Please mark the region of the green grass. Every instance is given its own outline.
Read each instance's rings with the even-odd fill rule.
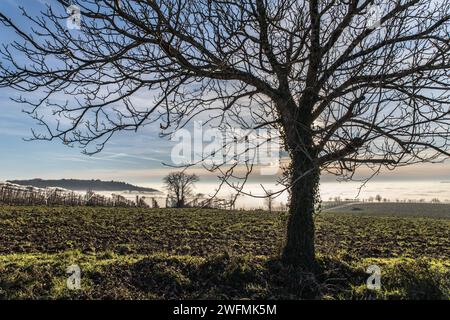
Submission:
[[[7,299],[34,298],[113,299],[201,299],[210,298],[229,299],[287,299],[310,298],[339,299],[422,299],[427,298],[450,299],[450,218],[393,217],[350,214],[324,213],[316,216],[318,254],[322,272],[315,277],[282,265],[278,258],[283,242],[286,215],[279,213],[208,210],[75,208],[19,207],[0,206],[0,298]],[[377,263],[382,269],[382,291],[371,291],[366,288],[366,267]],[[82,272],[82,290],[74,291],[66,289],[66,267],[75,263],[81,266]]]

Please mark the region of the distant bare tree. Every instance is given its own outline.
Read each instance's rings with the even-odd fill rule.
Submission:
[[[185,207],[187,197],[192,196],[194,183],[199,181],[198,175],[193,174],[189,174],[182,172],[174,172],[169,174],[164,178],[164,182],[169,193],[169,195],[175,199],[175,207],[180,208]]]
[[[87,153],[98,152],[116,132],[135,131],[146,124],[157,123],[166,134],[185,126],[190,120],[203,113],[208,115],[208,124],[217,127],[271,128],[279,131],[291,159],[289,170],[290,183],[285,186],[291,193],[290,210],[284,261],[312,270],[316,267],[313,214],[321,171],[326,171],[351,179],[359,166],[367,166],[376,174],[383,166],[392,169],[398,166],[428,161],[441,161],[449,157],[449,1],[415,0],[227,0],[164,0],[99,0],[69,1],[80,8],[81,19],[70,17],[71,21],[81,21],[81,30],[69,31],[66,26],[68,1],[56,0],[61,6],[51,5],[37,18],[22,10],[29,21],[28,26],[20,26],[5,14],[0,12],[0,23],[16,33],[17,40],[1,49],[0,86],[14,88],[27,94],[15,100],[32,105],[28,112],[43,127],[44,132],[34,131],[34,138],[47,140],[58,139],[69,145],[78,144],[86,148]],[[233,173],[234,164],[223,169],[211,167],[222,174],[224,183]],[[148,95],[148,104],[136,103],[138,95]],[[246,162],[245,166],[250,172],[253,164]]]
[[[151,204],[152,202],[151,207],[154,208],[159,208],[159,204],[158,202],[155,198],[151,198]]]
[[[379,202],[381,202],[382,198],[382,196],[378,194],[375,196],[375,200]]]
[[[267,197],[265,198],[265,202],[268,210],[271,214],[272,212],[274,203],[274,199],[273,192],[272,190],[268,190],[267,193]]]
[[[239,195],[240,194],[236,194],[231,193],[228,197],[229,207],[230,210],[236,210],[236,200]]]

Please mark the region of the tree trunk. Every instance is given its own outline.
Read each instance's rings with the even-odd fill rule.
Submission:
[[[291,155],[290,178],[290,203],[286,242],[282,257],[285,263],[301,267],[306,271],[313,272],[317,270],[317,263],[315,257],[315,230],[313,216],[317,195],[320,176],[320,171],[316,166],[317,155],[315,150],[311,128],[312,121],[309,116],[308,112],[302,114],[297,113],[285,115],[284,129],[287,145]],[[292,107],[289,109],[298,110]]]
[[[293,99],[286,90],[284,99],[279,100],[278,109],[281,116],[285,142],[291,158],[289,175],[290,181],[290,202],[286,241],[282,256],[283,262],[300,268],[311,273],[317,271],[318,267],[315,255],[315,230],[313,218],[320,176],[320,170],[317,166],[317,159],[318,155],[314,143],[312,128],[313,123],[312,110],[315,102],[313,93],[305,94],[297,106]]]
[[[289,264],[302,267],[306,271],[313,272],[317,270],[317,263],[315,257],[315,230],[313,217],[320,175],[318,169],[311,164],[311,160],[300,154],[295,154],[292,159],[291,176],[291,195],[288,224],[287,229],[287,237],[282,259]]]

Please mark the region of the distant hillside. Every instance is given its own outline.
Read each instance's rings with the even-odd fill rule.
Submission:
[[[15,184],[33,186],[39,188],[53,187],[57,187],[72,190],[82,190],[105,191],[126,191],[149,192],[158,192],[158,190],[152,188],[148,188],[136,186],[128,183],[122,182],[111,181],[91,180],[87,180],[67,179],[53,180],[33,179],[31,180],[13,180],[7,181]]]

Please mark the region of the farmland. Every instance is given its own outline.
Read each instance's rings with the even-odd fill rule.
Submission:
[[[353,203],[346,205],[337,206],[327,211],[339,213],[344,213],[351,212],[356,215],[394,216],[403,217],[407,216],[416,217],[450,217],[450,203],[423,203],[419,202],[401,203],[388,203],[390,202],[370,203],[366,202],[364,203],[358,202],[360,203]]]
[[[260,211],[229,211],[215,210],[64,207],[28,207],[0,206],[0,298],[136,298],[145,299],[168,298],[325,298],[330,299],[353,298],[357,299],[378,298],[450,298],[450,216],[445,209],[420,216],[406,214],[394,216],[354,209],[347,212],[324,212],[316,216],[316,245],[322,271],[316,278],[281,264],[278,259],[283,243],[286,214]],[[65,268],[72,263],[80,264],[83,274],[83,288],[78,291],[70,291],[65,286]],[[371,264],[378,264],[383,270],[383,286],[381,291],[369,291],[364,284],[367,277],[365,270]]]

